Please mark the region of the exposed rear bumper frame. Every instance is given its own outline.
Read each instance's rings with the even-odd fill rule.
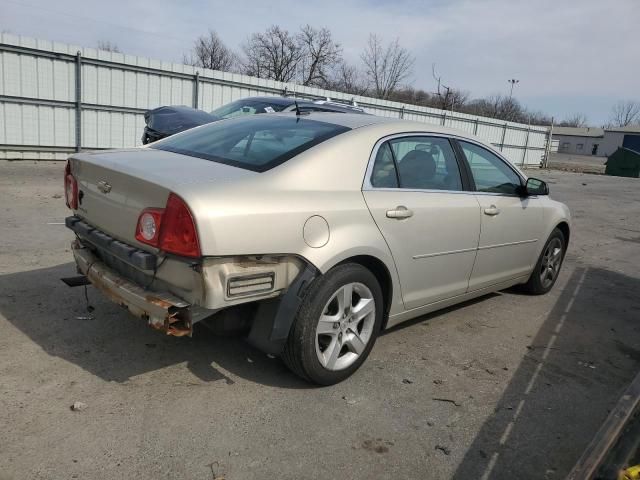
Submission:
[[[150,292],[124,278],[109,268],[78,240],[73,240],[72,245],[72,251],[79,271],[87,277],[92,284],[116,303],[126,308],[134,315],[147,321],[148,325],[169,335],[176,336],[191,336],[193,332],[193,324],[214,312],[210,310],[198,308],[169,293],[161,292]]]

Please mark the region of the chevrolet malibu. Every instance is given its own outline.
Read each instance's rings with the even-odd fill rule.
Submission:
[[[80,273],[107,296],[156,329],[175,336],[192,335],[194,324],[200,321],[220,329],[244,329],[249,342],[265,352],[280,356],[293,372],[313,383],[328,385],[344,380],[363,364],[381,331],[404,321],[487,293],[516,285],[533,295],[549,292],[558,276],[571,233],[568,207],[549,198],[545,182],[527,177],[488,144],[460,131],[409,121],[354,114],[313,113],[260,115],[227,120],[201,126],[141,148],[74,155],[68,161],[65,174],[66,203],[73,212],[65,224],[76,233],[72,251]]]

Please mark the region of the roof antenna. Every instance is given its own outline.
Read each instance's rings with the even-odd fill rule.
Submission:
[[[304,111],[300,109],[298,104],[297,100],[294,100],[296,114],[297,120],[298,121],[300,120],[301,116],[305,116],[310,114],[310,112],[308,110]]]

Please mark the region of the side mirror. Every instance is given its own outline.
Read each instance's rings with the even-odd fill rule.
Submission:
[[[542,180],[535,178],[528,178],[524,188],[526,196],[535,195],[549,195],[549,188],[546,182]]]

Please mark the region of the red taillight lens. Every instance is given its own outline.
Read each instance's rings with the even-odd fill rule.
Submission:
[[[168,198],[163,219],[163,223],[160,235],[160,249],[175,254],[190,257],[197,257],[201,256],[197,232],[193,217],[186,203],[179,197],[172,192]]]
[[[165,209],[151,208],[143,210],[139,217],[135,237],[138,241],[155,247],[166,252],[189,257],[200,257],[201,255],[195,223],[187,205],[178,195],[170,193]]]
[[[65,199],[67,207],[74,210],[78,208],[78,185],[76,180],[73,176],[71,172],[70,162],[67,161],[65,169],[64,183],[65,191]]]

